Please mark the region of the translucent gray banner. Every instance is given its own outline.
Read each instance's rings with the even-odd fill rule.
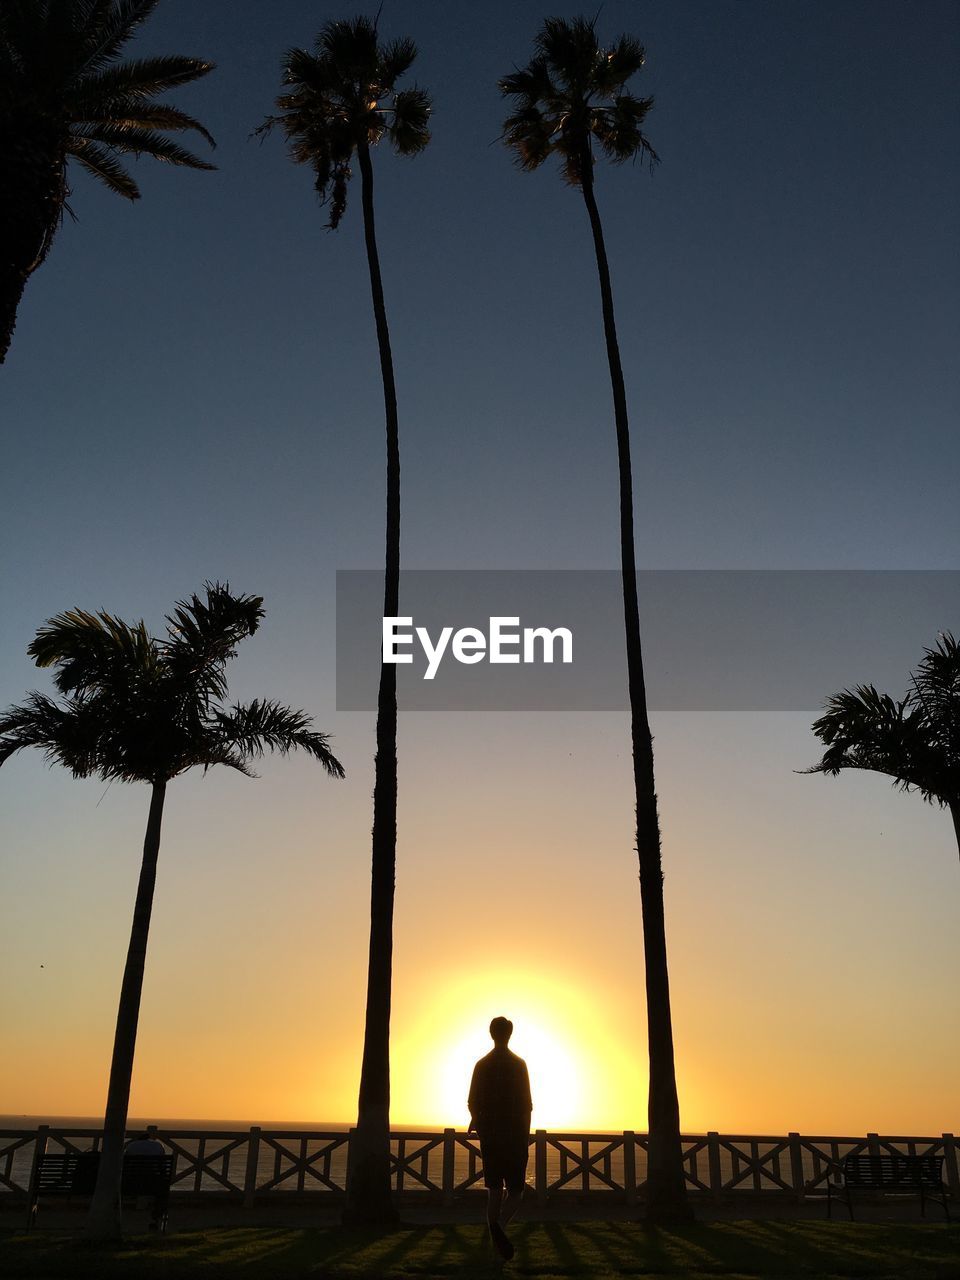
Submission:
[[[905,692],[909,673],[941,631],[960,631],[960,571],[673,570],[637,574],[649,706],[656,711],[817,711],[830,694],[855,684],[872,683],[898,697]],[[412,570],[401,573],[400,616],[411,621],[398,626],[396,651],[413,659],[397,666],[399,708],[406,710],[624,710],[627,706],[621,579],[617,571]],[[337,571],[337,710],[376,709],[383,636],[383,573],[372,569]],[[569,631],[570,645],[560,633],[547,645],[541,632],[525,647],[524,630]],[[499,626],[501,662],[490,661]],[[554,661],[543,661],[550,646]]]

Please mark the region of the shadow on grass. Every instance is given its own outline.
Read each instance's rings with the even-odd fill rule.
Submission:
[[[885,1224],[765,1221],[712,1223],[675,1229],[647,1228],[637,1223],[559,1222],[521,1224],[511,1232],[517,1247],[516,1259],[505,1268],[494,1258],[482,1224],[415,1225],[383,1233],[341,1228],[229,1228],[175,1233],[167,1237],[137,1236],[109,1246],[91,1244],[65,1233],[0,1234],[0,1276],[7,1280],[111,1280],[126,1275],[142,1280],[245,1280],[340,1277],[462,1277],[466,1280],[492,1280],[496,1276],[575,1277],[662,1276],[701,1280],[718,1276],[770,1280],[857,1280],[865,1276],[896,1280],[955,1280],[960,1274],[960,1228],[935,1224]]]
[[[409,1226],[383,1232],[335,1227],[314,1229],[278,1228],[226,1228],[218,1230],[177,1232],[166,1237],[132,1235],[114,1243],[94,1243],[64,1232],[0,1233],[0,1278],[59,1280],[135,1276],[140,1280],[169,1280],[193,1277],[209,1280],[272,1277],[334,1277],[461,1276],[485,1280],[499,1275],[502,1269],[493,1257],[484,1227],[452,1224],[435,1226]]]
[[[627,1223],[572,1223],[566,1228],[576,1252],[585,1257],[591,1250],[611,1275],[647,1274],[673,1276],[751,1276],[780,1280],[831,1277],[889,1277],[893,1280],[956,1280],[960,1275],[960,1228],[934,1224],[854,1224],[750,1221],[695,1225],[674,1230],[653,1228]]]

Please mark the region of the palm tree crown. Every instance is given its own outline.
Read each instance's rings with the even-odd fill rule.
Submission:
[[[287,90],[276,99],[280,114],[268,118],[258,134],[280,125],[287,136],[293,160],[313,166],[316,189],[322,204],[330,203],[329,229],[337,228],[345,211],[351,159],[360,148],[367,149],[386,136],[397,154],[410,157],[422,151],[430,140],[429,121],[431,105],[429,94],[416,86],[401,91],[394,87],[415,61],[417,49],[413,41],[404,37],[380,46],[376,22],[362,16],[351,20],[327,22],[315,40],[314,53],[297,47],[285,54],[283,78]]]
[[[193,57],[163,56],[119,62],[122,47],[156,7],[159,0],[4,0],[0,5],[0,240],[0,363],[4,362],[15,329],[18,308],[28,280],[45,259],[69,204],[68,161],[73,161],[113,192],[134,201],[141,193],[120,157],[145,154],[174,165],[203,169],[214,167],[171,139],[168,134],[196,131],[213,146],[213,138],[196,119],[157,98],[159,94],[208,74],[214,64]]]
[[[641,128],[653,102],[653,97],[638,98],[626,90],[627,81],[644,67],[645,48],[632,36],[622,35],[608,50],[599,46],[594,22],[580,17],[567,21],[558,17],[545,20],[535,40],[536,53],[526,67],[499,80],[500,92],[514,100],[515,111],[505,121],[503,139],[514,152],[520,169],[535,170],[553,153],[559,157],[565,179],[577,187],[592,178],[594,141],[607,157],[618,164],[639,155],[653,165],[659,158]]]
[[[276,702],[258,699],[224,710],[221,703],[226,694],[225,663],[235,655],[237,642],[255,632],[264,614],[261,597],[231,594],[228,585],[206,584],[206,596],[179,602],[168,622],[166,639],[151,638],[142,621],[132,626],[105,612],[93,614],[77,609],[56,616],[39,630],[28,651],[39,667],[57,667],[54,681],[61,700],[35,692],[0,716],[0,765],[22,748],[35,747],[78,777],[98,776],[105,780],[165,782],[193,767],[222,764],[250,775],[250,760],[270,751],[306,750],[334,777],[343,777],[343,768],[330,750],[327,736],[312,730],[310,716]]]
[[[805,772],[835,775],[850,768],[883,773],[905,791],[918,790],[926,801],[945,807],[960,804],[960,646],[950,632],[942,634],[934,648],[928,649],[911,678],[911,686],[905,697],[898,701],[869,684],[846,690],[828,699],[824,715],[813,724],[813,731],[827,747],[820,761]]]
[[[118,158],[121,154],[146,154],[173,164],[208,170],[214,167],[164,135],[173,132],[196,131],[213,146],[213,138],[197,120],[174,107],[156,100],[157,95],[195,80],[214,68],[209,61],[174,55],[118,62],[122,47],[157,6],[159,0],[66,0],[18,0],[0,8],[0,73],[5,121],[0,162],[5,169],[12,163],[54,163],[62,180],[65,161],[70,157],[111,190],[133,200],[140,196],[139,188]]]

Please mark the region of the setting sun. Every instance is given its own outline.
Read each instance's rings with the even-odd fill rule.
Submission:
[[[580,1126],[615,1127],[625,1113],[634,1113],[645,1082],[641,1064],[631,1064],[612,1036],[613,1018],[605,1019],[602,1004],[568,982],[504,968],[451,973],[398,1042],[394,1062],[394,1113],[412,1123],[440,1123],[464,1128],[470,1122],[466,1102],[473,1064],[493,1047],[487,1028],[492,1017],[503,1014],[515,1023],[510,1048],[527,1062],[533,1100],[532,1126],[557,1130]]]

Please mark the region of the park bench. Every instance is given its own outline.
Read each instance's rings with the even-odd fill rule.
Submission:
[[[36,1224],[41,1196],[57,1196],[69,1199],[75,1196],[92,1196],[95,1187],[100,1153],[93,1151],[41,1155],[37,1163],[30,1192],[27,1223],[28,1231]],[[165,1232],[167,1224],[167,1199],[173,1172],[174,1159],[173,1155],[131,1155],[124,1156],[121,1185],[121,1198],[133,1200],[141,1196],[153,1197],[156,1208],[156,1218],[159,1229]]]
[[[921,1216],[925,1216],[927,1198],[942,1205],[948,1222],[951,1218],[942,1176],[944,1160],[942,1156],[899,1154],[848,1154],[842,1162],[842,1181],[834,1181],[832,1177],[826,1182],[828,1217],[832,1217],[832,1198],[844,1197],[851,1220],[853,1221],[852,1192],[861,1190],[897,1194],[919,1195],[921,1204]]]

